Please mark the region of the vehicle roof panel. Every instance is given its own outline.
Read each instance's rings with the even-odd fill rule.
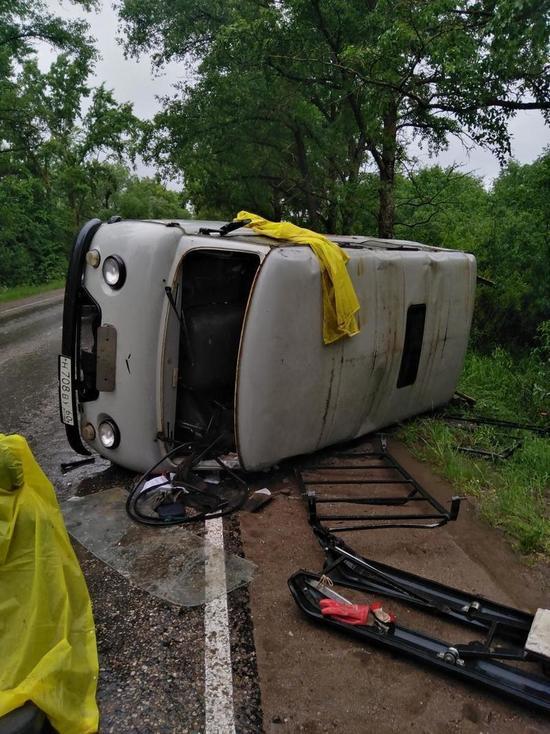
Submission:
[[[326,235],[327,238],[337,243],[342,247],[393,250],[409,250],[438,251],[448,249],[431,246],[408,240],[392,239],[383,239],[361,235]],[[272,247],[298,246],[289,242],[277,240],[264,235],[260,235],[245,227],[234,230],[222,239],[227,240],[242,240],[249,244],[254,244]],[[200,235],[200,229],[218,229],[226,223],[222,221],[198,220],[153,220],[167,224],[174,221],[189,235]],[[203,236],[215,238],[209,235]]]

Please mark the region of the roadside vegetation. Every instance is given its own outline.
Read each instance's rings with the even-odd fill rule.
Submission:
[[[0,303],[16,300],[62,288],[65,286],[65,279],[56,279],[44,284],[32,286],[27,285],[10,287],[0,287]]]
[[[488,192],[472,178],[453,174],[447,189],[434,197],[429,207],[416,207],[407,224],[421,223],[411,229],[419,240],[472,251],[477,256],[478,272],[492,281],[494,285],[478,284],[471,341],[459,389],[476,400],[475,407],[459,412],[550,427],[550,292],[547,275],[550,271],[550,211],[546,192],[550,190],[550,156],[549,151],[532,164],[522,166],[512,162],[505,168]],[[408,423],[400,434],[416,455],[432,463],[456,488],[458,494],[466,493],[475,497],[481,513],[490,523],[503,529],[524,553],[540,553],[550,558],[550,438],[528,432],[504,431],[486,426],[465,428],[433,418],[422,418]],[[457,446],[477,448],[498,452],[514,444],[517,439],[523,443],[508,459],[492,461],[461,452]],[[427,190],[433,189],[434,172],[422,171],[417,178]]]
[[[457,493],[474,496],[482,516],[491,524],[504,530],[513,539],[520,552],[550,556],[550,438],[528,431],[514,429],[510,430],[484,425],[478,426],[447,422],[436,417],[413,419],[400,430],[399,435],[417,457],[430,462],[438,472],[452,483]],[[500,347],[486,355],[471,350],[467,357],[459,389],[476,400],[475,407],[449,407],[447,414],[481,416],[540,426],[550,426],[550,321],[540,329],[540,345],[529,353],[515,358]],[[462,452],[459,447],[479,449],[499,453],[516,444],[520,445],[508,458],[491,460]]]

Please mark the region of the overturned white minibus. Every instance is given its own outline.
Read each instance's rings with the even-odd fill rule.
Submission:
[[[463,365],[474,305],[476,265],[473,255],[410,242],[358,236],[331,236],[350,256],[347,267],[360,303],[359,333],[325,346],[322,336],[322,301],[319,263],[310,248],[273,240],[242,227],[228,231],[218,223],[195,221],[92,221],[81,230],[72,252],[64,306],[62,354],[59,359],[60,410],[70,444],[80,454],[93,449],[118,464],[141,472],[162,459],[174,446],[216,429],[229,436],[245,470],[268,468],[282,459],[348,440],[446,403],[452,397]]]

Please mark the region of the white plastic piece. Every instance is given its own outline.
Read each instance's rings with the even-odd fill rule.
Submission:
[[[550,659],[550,610],[539,608],[536,613],[525,645],[526,650],[534,654]]]

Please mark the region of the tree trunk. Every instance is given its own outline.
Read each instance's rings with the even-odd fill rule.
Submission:
[[[298,168],[302,178],[303,186],[303,190],[305,198],[305,204],[308,216],[308,226],[315,229],[319,220],[317,203],[316,198],[312,190],[307,154],[304,138],[302,132],[298,127],[293,130],[296,149]]]
[[[394,180],[393,176],[390,178],[385,171],[380,171],[379,200],[378,223],[378,234],[380,238],[393,238],[395,211],[394,188]]]
[[[397,144],[397,107],[393,100],[383,118],[383,135],[381,156],[378,162],[379,172],[379,201],[378,224],[378,235],[382,238],[392,238],[394,233],[395,207],[394,189],[395,185],[395,171]]]
[[[340,207],[342,226],[342,233],[351,235],[353,224],[357,217],[357,207],[358,203],[357,190],[361,165],[364,159],[365,151],[364,135],[361,135],[356,145],[354,146],[355,150],[350,154],[348,171],[346,180],[344,184],[343,199]]]
[[[273,221],[281,221],[283,217],[283,212],[281,200],[281,193],[278,187],[274,186],[271,191],[272,191],[271,195],[273,216]]]

